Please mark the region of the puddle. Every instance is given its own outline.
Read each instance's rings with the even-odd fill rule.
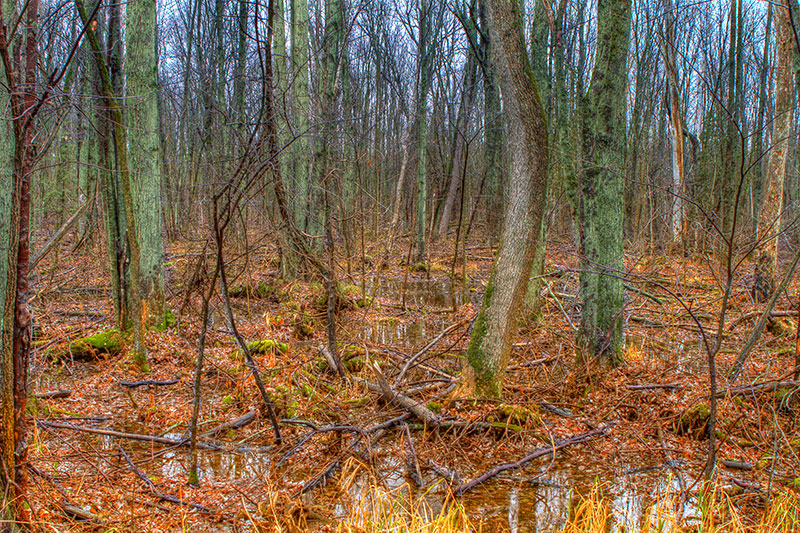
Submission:
[[[444,309],[460,306],[466,303],[479,301],[480,293],[476,287],[472,287],[457,283],[454,286],[452,281],[448,278],[431,279],[414,277],[409,277],[408,280],[396,279],[380,279],[376,294],[378,298],[400,304],[405,300],[406,305]],[[375,289],[374,285],[371,290]]]
[[[701,374],[707,372],[707,357],[705,349],[701,341],[695,338],[679,339],[663,339],[657,336],[645,336],[630,334],[625,337],[627,353],[626,358],[634,357],[638,354],[643,357],[656,358],[675,367],[675,372],[687,374]],[[732,346],[723,343],[722,352],[733,350]]]
[[[548,470],[544,465],[538,477],[533,468],[511,474],[508,478],[491,481],[464,496],[460,501],[476,525],[480,522],[484,531],[539,532],[559,531],[564,526],[571,510],[577,505],[581,497],[589,494],[595,482],[601,483],[603,497],[609,504],[609,521],[607,531],[619,533],[645,529],[645,522],[650,520],[652,529],[666,532],[676,530],[671,527],[678,515],[690,519],[695,509],[690,501],[683,513],[673,507],[680,493],[680,482],[659,465],[636,468],[620,464],[602,465],[571,464],[566,462]],[[422,509],[441,509],[446,497],[448,488],[430,473],[423,474],[427,488],[423,491],[415,488],[405,477],[405,467],[399,459],[383,458],[378,461],[381,481],[393,498],[407,498],[411,493]],[[371,477],[365,476],[349,488],[348,493],[353,502],[364,501]],[[340,517],[348,514],[347,506],[341,503],[337,508]]]
[[[362,342],[383,345],[400,346],[408,348],[420,347],[426,342],[430,341],[451,323],[444,320],[420,320],[412,322],[403,322],[393,319],[373,322],[355,324],[357,331],[352,337]]]

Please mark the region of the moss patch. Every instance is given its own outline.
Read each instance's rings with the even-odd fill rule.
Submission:
[[[101,356],[113,357],[119,354],[122,350],[125,341],[124,336],[118,329],[116,328],[87,337],[80,338],[73,341],[69,344],[67,351],[60,355],[64,357],[71,357],[77,360],[94,360]]]
[[[265,340],[260,340],[247,343],[247,347],[251,353],[258,354],[274,353],[285,354],[288,352],[289,348],[288,344],[270,339]]]
[[[707,404],[702,403],[688,409],[682,413],[678,420],[673,426],[674,431],[680,435],[686,435],[699,440],[707,437],[707,428],[710,417],[710,409]]]

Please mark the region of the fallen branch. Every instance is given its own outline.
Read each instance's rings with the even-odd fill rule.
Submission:
[[[781,389],[795,389],[800,388],[800,381],[779,381],[777,382],[769,382],[759,383],[734,387],[717,393],[717,397],[723,397],[729,394],[733,396],[748,394],[753,394],[759,392],[772,392]]]
[[[319,486],[323,486],[327,481],[336,471],[342,463],[341,457],[333,461],[319,474],[304,484],[298,494],[303,494],[308,492]],[[407,419],[409,415],[405,414],[394,418],[366,429],[363,433],[371,436],[369,441],[372,445],[383,436],[389,428]],[[362,435],[358,434],[356,438],[347,448],[345,452],[355,452]]]
[[[40,420],[35,422],[43,428],[59,429],[63,429],[124,439],[157,443],[172,446],[189,446],[191,441],[187,438],[181,439],[176,439],[165,437],[142,434],[124,432],[81,426],[66,423]],[[215,451],[232,451],[244,453],[254,451],[258,451],[257,449],[245,448],[240,447],[232,450],[222,445],[213,443],[198,443],[197,447],[201,449]]]
[[[640,390],[654,390],[658,389],[673,390],[681,390],[685,387],[679,384],[641,384],[637,385],[626,385],[625,387],[626,389],[635,391]]]
[[[733,331],[736,327],[742,323],[752,319],[758,317],[762,314],[762,311],[754,311],[745,314],[732,322],[728,327],[728,331]],[[798,311],[771,311],[769,315],[772,318],[777,318],[794,317],[798,316]]]
[[[55,246],[61,239],[81,217],[91,204],[92,200],[86,200],[75,212],[55,233],[33,257],[29,262],[28,268],[32,271],[36,266]]]
[[[202,505],[184,501],[179,498],[161,492],[156,488],[154,483],[143,473],[137,468],[129,456],[121,446],[118,447],[121,453],[127,462],[131,469],[139,478],[143,480],[150,490],[157,498],[186,507],[191,507],[201,512],[209,513],[210,509]]]
[[[137,381],[135,382],[125,381],[121,381],[117,382],[117,385],[128,388],[134,388],[144,386],[165,386],[177,384],[179,381],[179,379],[161,381],[159,380],[146,379],[148,380]]]
[[[495,467],[474,479],[457,487],[452,494],[459,496],[479,485],[493,478],[503,472],[522,468],[535,459],[548,455],[569,446],[589,441],[606,435],[610,432],[611,426],[607,425],[591,431],[559,441],[549,446],[538,448],[518,461],[517,462],[500,465]]]
[[[35,398],[40,399],[52,399],[65,398],[71,396],[71,391],[67,390],[56,390],[54,391],[49,391],[37,393],[35,394]]]
[[[398,375],[395,379],[394,383],[395,387],[401,381],[405,374],[418,358],[425,354],[428,350],[434,346],[449,333],[458,327],[469,321],[473,320],[474,316],[466,318],[446,328],[442,331],[432,340],[414,355],[405,363]]]
[[[256,410],[251,410],[243,415],[235,419],[219,425],[199,435],[201,437],[210,437],[222,431],[230,429],[239,429],[249,424],[255,420],[256,414]]]
[[[373,391],[381,394],[387,402],[393,403],[406,410],[422,421],[437,428],[442,424],[441,418],[431,411],[423,404],[401,393],[394,391],[383,376],[379,369],[376,368],[376,376],[378,380],[377,384],[361,378],[355,377],[350,378],[355,382],[358,383]]]

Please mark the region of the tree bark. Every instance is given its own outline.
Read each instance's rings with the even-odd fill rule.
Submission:
[[[774,99],[774,115],[771,153],[770,151],[766,188],[763,192],[757,227],[759,242],[756,255],[753,295],[756,300],[762,302],[768,300],[775,288],[775,278],[777,266],[778,238],[781,231],[781,215],[783,208],[783,193],[788,147],[788,141],[792,120],[792,102],[794,94],[792,64],[794,43],[791,22],[788,9],[775,5],[775,71],[776,75]]]
[[[683,116],[678,91],[679,87],[678,74],[675,55],[676,40],[675,33],[675,15],[672,0],[663,0],[664,12],[662,51],[666,74],[667,88],[667,109],[670,127],[672,150],[672,186],[671,221],[671,234],[673,246],[679,246],[684,240],[684,223],[685,217],[684,208],[685,186],[684,148]]]
[[[537,85],[527,56],[522,29],[522,10],[517,0],[487,0],[489,26],[493,47],[492,58],[503,89],[510,158],[510,191],[499,249],[486,290],[481,308],[476,319],[467,352],[469,366],[465,367],[458,394],[474,392],[483,396],[500,396],[505,372],[517,323],[517,317],[525,294],[536,247],[543,245],[539,241],[541,223],[544,214],[548,153],[547,122]]]
[[[630,0],[600,0],[598,4],[598,33],[596,59],[589,90],[584,103],[583,128],[584,157],[585,161],[580,178],[581,251],[583,256],[581,278],[582,321],[579,336],[579,350],[591,357],[603,354],[608,361],[615,362],[621,357],[623,313],[623,185],[626,133],[625,121],[626,115],[627,61],[631,14]]]
[[[158,131],[158,76],[155,46],[156,38],[156,0],[135,0],[127,3],[126,32],[126,66],[127,104],[126,115],[128,130],[128,139],[130,179],[136,212],[137,233],[141,252],[140,260],[139,287],[146,320],[150,324],[159,324],[165,321],[165,299],[163,269],[161,174]]]

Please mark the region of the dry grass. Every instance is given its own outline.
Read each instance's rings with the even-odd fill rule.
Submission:
[[[677,497],[673,495],[665,495],[648,508],[645,512],[640,531],[644,533],[720,533],[724,532],[745,533],[787,533],[800,531],[800,502],[793,490],[786,490],[775,495],[766,508],[758,509],[740,506],[724,491],[716,486],[701,491],[697,512],[698,518],[683,524],[674,511],[677,507]],[[590,493],[580,499],[579,503],[572,511],[561,533],[605,533],[610,530],[611,509],[598,484],[595,484]]]

